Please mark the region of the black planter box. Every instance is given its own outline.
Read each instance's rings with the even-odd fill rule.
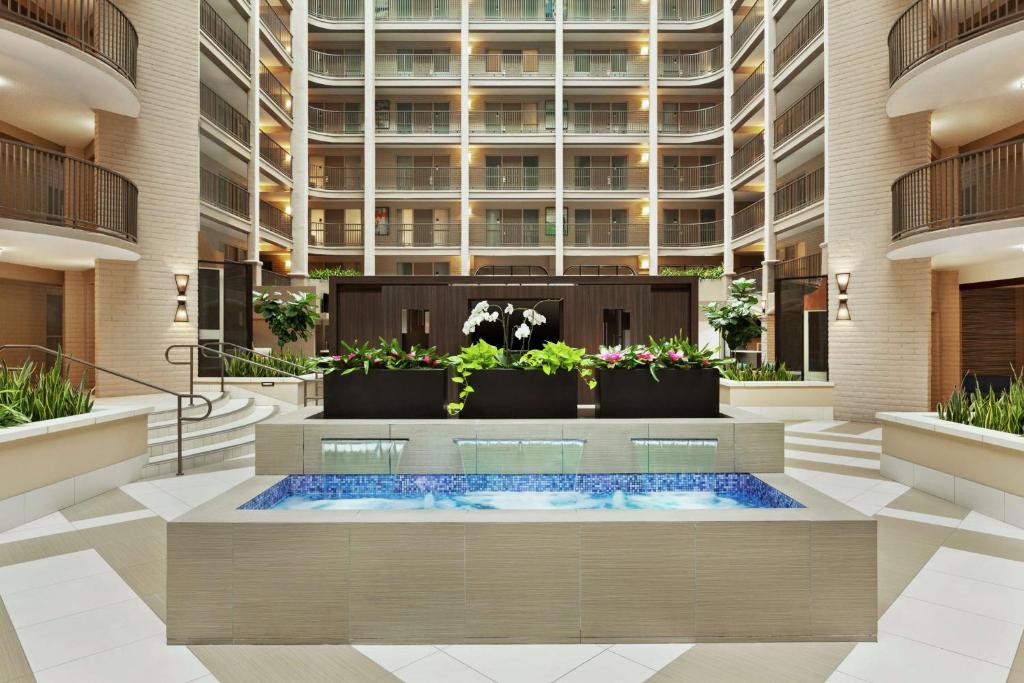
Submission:
[[[361,368],[347,374],[333,372],[324,376],[324,417],[330,419],[432,419],[446,417],[447,384],[448,380],[447,369],[385,370],[372,370],[366,374]]]
[[[657,371],[658,381],[653,378],[648,369],[597,369],[597,416],[604,418],[707,418],[719,416],[719,391],[720,375],[718,370],[713,368],[666,368]]]
[[[468,419],[572,419],[577,417],[577,375],[573,372],[561,371],[548,375],[539,370],[494,369],[474,371],[468,381],[474,391],[468,395],[460,417]]]

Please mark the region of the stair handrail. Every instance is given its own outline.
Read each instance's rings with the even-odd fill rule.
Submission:
[[[193,385],[190,377],[190,389],[188,393],[174,391],[158,385],[122,373],[44,346],[32,344],[5,344],[0,346],[0,353],[9,349],[34,350],[87,367],[95,371],[100,371],[130,382],[152,389],[158,392],[169,394],[176,397],[177,447],[177,476],[181,476],[183,472],[182,444],[183,440],[183,422],[198,422],[206,419],[211,415],[213,408],[212,402],[205,396],[195,393]],[[200,417],[183,415],[183,400],[188,398],[191,406],[195,405],[194,400],[198,398],[205,402],[207,407],[206,412]]]
[[[298,370],[299,377],[304,383],[304,407],[308,400],[305,383],[309,381],[316,383],[323,383],[324,372],[315,368],[310,368],[294,362],[268,354],[260,352],[248,347],[230,342],[215,342],[222,349],[229,347],[253,355],[272,360],[274,365],[267,365],[263,366],[282,373],[276,366],[281,365],[289,366]],[[314,401],[322,401],[323,396],[317,391],[310,399]],[[313,375],[311,380],[306,376]]]

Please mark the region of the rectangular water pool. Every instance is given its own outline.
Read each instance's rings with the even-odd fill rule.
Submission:
[[[670,509],[803,508],[801,504],[752,475],[739,473],[700,474],[635,474],[561,474],[479,475],[450,474],[384,475],[291,475],[241,506],[240,510],[383,510],[450,509],[512,510],[602,509]]]

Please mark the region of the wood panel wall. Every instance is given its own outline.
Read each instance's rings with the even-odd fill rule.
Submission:
[[[984,375],[999,375],[1006,376],[1024,369],[1024,292],[1024,287],[999,287],[983,289],[961,289],[961,371]]]

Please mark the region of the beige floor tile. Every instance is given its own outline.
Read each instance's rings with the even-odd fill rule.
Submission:
[[[1022,638],[1017,650],[1014,660],[1011,666],[1011,670],[1017,672],[1021,683],[1024,683],[1024,638]],[[1010,680],[1013,680],[1012,675]]]
[[[95,548],[112,567],[119,570],[126,567],[155,562],[166,562],[166,522],[159,516],[106,526],[84,529],[80,532],[91,547]]]
[[[834,433],[852,435],[860,435],[873,430],[878,429],[879,425],[875,423],[851,422],[844,422],[839,424],[822,429],[820,433]]]
[[[1024,562],[1024,541],[972,531],[961,529],[955,529],[942,545],[949,547],[1012,560]]]
[[[166,592],[166,562],[152,561],[133,565],[117,570],[120,575],[137,594],[162,593]]]
[[[866,480],[874,480],[881,481],[885,479],[877,471],[863,467],[852,466],[820,462],[811,460],[806,460],[795,458],[786,458],[787,466],[794,467],[799,467],[799,469],[860,478]]]
[[[0,545],[0,566],[6,566],[84,550],[92,547],[80,532],[76,531],[29,539]]]
[[[234,645],[203,645],[190,648],[221,683],[282,683],[289,681],[308,683],[329,683],[398,682],[399,679],[350,646],[336,645],[310,646],[256,646]]]
[[[967,510],[950,502],[916,489],[910,489],[891,502],[887,507],[925,514],[959,519],[963,519],[967,515]]]
[[[2,600],[0,600],[0,683],[8,683],[15,680],[33,680],[30,666],[7,613]]]
[[[854,646],[849,643],[767,643],[763,644],[698,644],[649,679],[648,683],[806,683],[823,683]]]
[[[139,502],[119,489],[115,489],[94,497],[60,511],[70,522],[145,509]]]

